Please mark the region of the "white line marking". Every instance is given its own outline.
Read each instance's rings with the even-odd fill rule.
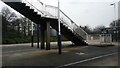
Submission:
[[[55,67],[58,68],[68,66],[75,65],[76,64],[85,62],[97,59],[104,57],[110,56],[118,53],[115,53],[117,52],[105,55],[95,57],[83,60],[71,63],[59,66],[60,67]]]
[[[80,52],[79,53],[75,53],[75,54],[80,55],[84,55],[86,53]]]

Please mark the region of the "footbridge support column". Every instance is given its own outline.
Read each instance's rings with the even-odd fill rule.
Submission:
[[[39,44],[40,40],[39,42],[40,36],[40,26],[41,25],[37,24],[37,48],[39,48]]]
[[[31,28],[32,26],[31,31],[31,47],[35,46],[34,45],[33,42],[34,44],[34,35],[33,26],[33,22],[30,24],[32,24]]]
[[[50,22],[47,22],[46,25],[46,50],[50,50]]]
[[[45,49],[45,28],[42,24],[40,28],[41,30],[41,49]]]

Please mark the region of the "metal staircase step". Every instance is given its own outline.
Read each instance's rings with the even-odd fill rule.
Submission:
[[[25,3],[21,3],[21,5],[26,6],[26,4]]]
[[[31,12],[34,12],[34,9],[30,9]]]
[[[25,6],[25,8],[30,9],[30,6]]]

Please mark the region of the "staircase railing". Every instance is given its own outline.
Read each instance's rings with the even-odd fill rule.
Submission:
[[[30,9],[34,9],[34,11],[41,15],[44,15],[45,11],[44,13],[44,5],[41,1],[40,3],[39,0],[33,0],[35,1],[31,0],[23,0],[21,1],[27,5],[25,6],[30,6]]]
[[[85,41],[87,39],[88,35],[84,30],[80,27],[72,20],[70,20],[72,19],[68,17],[70,16],[67,16],[64,12],[60,10],[60,19],[63,24],[69,28],[67,29],[69,29],[75,34],[78,36],[78,35],[81,36]],[[58,7],[55,7],[50,5],[46,5],[45,7],[46,11],[53,15],[53,17],[58,18],[58,15],[57,17],[58,13]],[[53,11],[53,9],[54,9],[54,10]]]
[[[52,5],[47,5],[43,3],[39,0],[20,0],[24,3],[26,3],[26,6],[30,6],[31,9],[35,9],[33,10],[44,17],[48,17],[58,19],[58,7],[50,6]],[[81,36],[85,41],[87,38],[88,34],[80,27],[72,20],[70,20],[72,19],[68,17],[70,16],[67,16],[64,12],[60,10],[60,18],[61,24],[62,22],[64,26],[65,24],[66,28],[67,26],[69,30],[70,29],[76,36]]]

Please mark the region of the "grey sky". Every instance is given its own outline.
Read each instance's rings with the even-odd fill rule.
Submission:
[[[89,25],[91,27],[95,27],[101,25],[109,26],[110,22],[114,21],[112,20],[115,19],[114,12],[114,6],[110,6],[111,3],[116,3],[116,7],[117,7],[117,2],[120,0],[60,0],[60,7],[71,19],[79,25],[84,25],[82,26],[87,25]],[[50,1],[46,0],[40,0],[43,2],[47,4],[48,4],[52,5],[57,6],[57,0],[48,0]],[[116,11],[118,11],[117,8],[116,9]],[[117,12],[116,15],[118,15]]]
[[[83,25],[89,25],[91,27],[95,27],[99,25],[102,25],[109,26],[110,22],[112,22],[114,18],[114,6],[110,6],[111,3],[114,3],[120,1],[118,0],[60,0],[60,7],[73,21],[79,25],[85,26]],[[45,3],[45,4],[54,5],[52,6],[57,6],[57,1],[59,0],[39,0]],[[118,15],[117,13],[116,15]],[[117,8],[117,5],[116,6]],[[117,12],[117,9],[116,10]]]
[[[120,2],[119,0],[118,7],[118,17],[120,20]]]

